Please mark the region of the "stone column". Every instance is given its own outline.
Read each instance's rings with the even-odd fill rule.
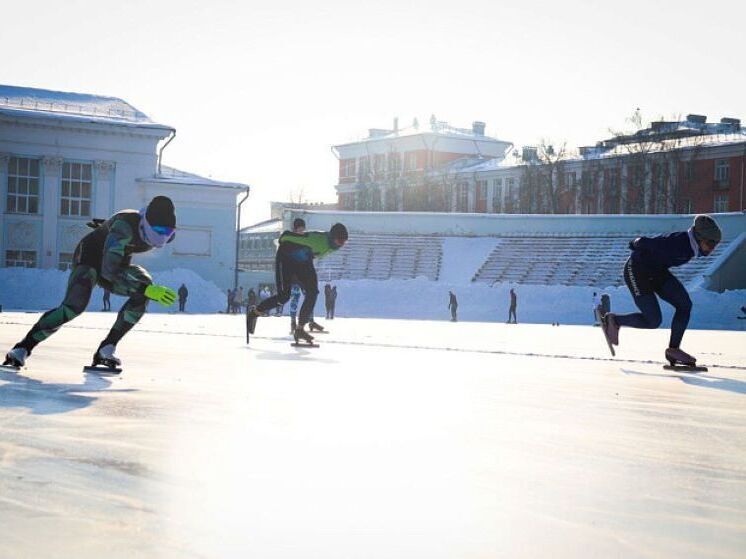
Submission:
[[[55,268],[57,255],[57,228],[59,220],[60,202],[60,187],[63,158],[56,156],[44,156],[42,160],[42,190],[43,194],[42,203],[42,254],[39,260],[40,267],[47,268]]]
[[[93,165],[94,173],[93,197],[91,211],[92,217],[107,218],[116,211],[112,206],[114,187],[113,182],[114,178],[115,162],[111,161],[100,161],[96,160]]]

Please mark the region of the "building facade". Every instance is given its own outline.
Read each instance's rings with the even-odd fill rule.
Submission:
[[[159,155],[175,133],[174,128],[154,122],[122,99],[107,97],[0,85],[0,266],[16,266],[69,269],[76,243],[89,231],[86,224],[92,218],[106,218],[122,208],[143,208],[154,195],[163,194],[173,199],[177,213],[178,231],[175,240],[163,250],[139,256],[152,271],[187,267],[219,285],[231,285],[235,263],[236,198],[239,192],[248,188],[243,184],[215,181],[159,165]]]
[[[746,133],[738,119],[724,118],[718,123],[708,123],[702,115],[688,115],[686,120],[678,122],[655,122],[648,128],[627,136],[619,136],[573,152],[554,150],[552,146],[526,147],[519,150],[506,143],[507,149],[502,156],[487,157],[483,152],[449,156],[445,163],[419,168],[415,180],[410,180],[405,170],[378,184],[365,180],[370,156],[356,144],[358,159],[354,165],[351,151],[347,160],[340,159],[339,185],[340,209],[376,211],[435,211],[484,213],[627,214],[702,213],[746,210],[744,186],[746,179]],[[384,193],[394,193],[396,203],[386,203]],[[354,167],[357,177],[349,176]]]
[[[400,129],[396,120],[393,129],[370,129],[368,137],[360,141],[334,146],[339,162],[339,178],[336,187],[339,210],[382,211],[449,211],[462,194],[449,187],[448,181],[461,164],[502,159],[512,144],[485,135],[485,123],[474,122],[471,129],[456,128],[437,120],[433,115],[427,128],[421,129],[416,120],[410,127]]]

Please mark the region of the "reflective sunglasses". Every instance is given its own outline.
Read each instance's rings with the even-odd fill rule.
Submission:
[[[164,236],[170,236],[174,233],[175,229],[174,227],[165,226],[159,225],[151,226],[151,229],[159,235]]]

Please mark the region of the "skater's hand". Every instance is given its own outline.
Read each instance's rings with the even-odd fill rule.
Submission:
[[[166,307],[172,305],[176,299],[176,292],[168,287],[159,285],[151,284],[146,287],[144,294],[146,297],[157,302]]]

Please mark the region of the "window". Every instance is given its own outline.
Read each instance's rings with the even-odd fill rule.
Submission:
[[[694,161],[686,161],[684,164],[684,177],[686,181],[690,181],[694,180]]]
[[[717,213],[722,212],[728,212],[729,203],[728,194],[716,194],[714,198],[714,206],[713,211]]]
[[[39,160],[15,157],[10,157],[8,163],[7,193],[6,202],[6,211],[10,213],[37,214],[39,210]]]
[[[715,179],[716,187],[727,187],[729,182],[729,160],[717,160],[715,166]]]
[[[72,268],[73,258],[73,253],[59,253],[58,265],[58,269],[62,271],[67,271]]]
[[[6,250],[6,267],[17,267],[36,268],[36,251],[16,250]]]
[[[503,191],[503,182],[502,178],[498,178],[493,180],[493,189],[492,208],[493,212],[498,213],[502,211]]]
[[[366,180],[367,176],[370,172],[370,161],[368,157],[361,157],[359,160],[359,168],[360,180]]]
[[[412,171],[417,169],[417,152],[407,152],[405,155],[405,171]]]
[[[356,159],[344,159],[340,161],[341,168],[341,172],[340,176],[348,178],[354,178],[356,170]]]
[[[67,162],[63,164],[62,184],[61,207],[60,214],[64,216],[72,216],[91,217],[92,188],[92,168],[91,164]]]
[[[576,171],[566,172],[564,175],[564,185],[565,189],[571,189],[575,187],[576,183]]]
[[[381,154],[374,155],[374,171],[376,175],[382,174],[385,170],[385,155]]]
[[[486,211],[487,195],[487,189],[488,181],[484,180],[477,180],[476,183],[476,199],[477,211],[482,212]]]
[[[690,199],[683,199],[680,203],[680,212],[678,213],[688,214],[692,214],[693,212],[693,207],[692,200]]]

